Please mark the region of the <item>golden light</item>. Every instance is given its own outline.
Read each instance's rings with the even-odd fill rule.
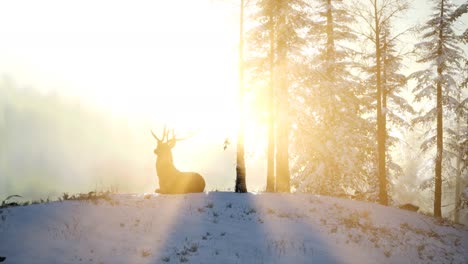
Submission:
[[[209,0],[201,1],[139,1],[135,2],[95,1],[66,2],[58,0],[42,1],[18,1],[2,2],[0,10],[0,34],[4,41],[0,42],[0,71],[10,76],[22,86],[29,86],[47,93],[56,91],[60,94],[78,99],[83,103],[128,120],[137,137],[151,142],[149,129],[160,130],[165,124],[176,129],[177,133],[183,135],[195,131],[199,131],[192,142],[183,143],[190,145],[196,141],[198,150],[209,144],[218,144],[221,151],[224,139],[229,137],[231,151],[235,150],[238,124],[238,31],[238,10],[230,4],[217,3]],[[263,125],[251,112],[258,111],[252,107],[246,114],[246,143],[249,162],[258,162],[265,151],[266,136]],[[141,154],[154,158],[152,152]],[[176,150],[185,150],[182,143]],[[232,182],[231,178],[226,178],[226,182]],[[253,176],[248,181],[254,183]],[[189,165],[197,162],[191,160]]]

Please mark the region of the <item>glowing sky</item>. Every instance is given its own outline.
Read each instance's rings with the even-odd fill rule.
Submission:
[[[88,101],[116,112],[140,116],[146,114],[152,118],[175,105],[184,106],[191,111],[171,111],[172,116],[164,119],[185,119],[183,115],[190,114],[196,116],[212,114],[215,108],[219,118],[223,116],[233,117],[237,93],[238,8],[235,1],[208,0],[194,1],[187,0],[165,1],[63,1],[59,0],[21,1],[1,1],[0,9],[0,74],[9,74],[18,82],[44,91],[56,90],[63,94],[80,96]],[[399,26],[421,22],[429,12],[427,1],[420,0],[412,2],[412,7]]]
[[[83,101],[108,111],[134,119],[142,120],[145,125],[144,136],[148,136],[148,129],[166,123],[178,127],[185,127],[189,130],[201,129],[206,138],[221,143],[225,136],[235,138],[236,128],[238,81],[238,7],[235,0],[201,0],[141,1],[90,0],[70,1],[58,0],[28,1],[0,1],[0,75],[8,75],[21,85],[48,92],[54,91],[67,96],[79,98]],[[427,1],[420,0],[412,2],[412,8],[399,23],[401,27],[424,21],[426,15],[430,13]],[[264,149],[264,135],[252,135],[249,140],[259,145],[258,149]],[[458,4],[464,1],[453,1]]]
[[[233,6],[212,4],[208,1],[59,1],[5,1],[0,4],[0,73],[10,75],[19,83],[46,91],[56,90],[63,94],[81,97],[90,102],[118,113],[168,120],[181,119],[192,120],[196,117],[209,115],[213,118],[230,117],[234,111],[237,82],[237,27],[232,21],[236,14],[228,11]]]

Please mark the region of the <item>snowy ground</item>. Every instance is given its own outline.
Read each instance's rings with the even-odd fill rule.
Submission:
[[[214,192],[207,194],[169,195],[113,195],[111,200],[87,201],[66,201],[0,209],[0,256],[6,257],[4,263],[468,263],[468,227],[446,224],[433,218],[415,213],[368,203],[322,196],[290,194],[243,194]]]

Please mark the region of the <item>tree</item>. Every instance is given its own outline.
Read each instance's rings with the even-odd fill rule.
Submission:
[[[400,132],[412,129],[408,116],[414,116],[415,112],[413,108],[406,98],[401,95],[402,88],[406,87],[406,76],[401,73],[402,63],[404,55],[397,51],[397,42],[402,33],[394,35],[391,32],[391,22],[389,19],[386,25],[382,25],[381,48],[382,54],[382,58],[381,66],[382,74],[381,78],[382,92],[383,123],[385,136],[387,175],[387,179],[395,178],[403,175],[403,170],[400,165],[395,162],[392,156],[391,148],[402,143],[400,138],[391,135],[390,132],[400,129]]]
[[[249,78],[248,83],[252,86],[257,87],[257,90],[267,90],[258,92],[268,99],[264,110],[267,114],[268,147],[267,152],[267,171],[266,192],[273,192],[276,190],[275,167],[275,98],[275,65],[276,57],[275,52],[276,28],[276,6],[274,1],[260,1],[255,4],[257,8],[251,15],[251,24],[256,25],[248,31],[248,52],[247,67],[248,72],[247,77]],[[264,102],[257,102],[259,105]]]
[[[388,27],[391,19],[401,12],[407,9],[407,2],[403,0],[367,0],[371,8],[361,8],[357,9],[356,13],[367,25],[369,29],[368,33],[364,33],[367,39],[373,43],[375,60],[375,66],[373,73],[375,76],[375,85],[376,91],[375,95],[376,107],[377,133],[377,157],[379,188],[379,202],[384,205],[388,205],[389,201],[388,195],[387,160],[386,154],[387,152],[387,138],[386,117],[387,111],[385,107],[387,93],[384,89],[383,85],[386,80],[383,77],[383,54],[385,45],[382,45],[382,37],[385,36],[385,31]]]
[[[425,69],[412,73],[409,78],[417,80],[417,84],[413,91],[415,94],[415,100],[419,102],[425,99],[432,100],[435,96],[435,106],[428,109],[422,109],[422,115],[414,119],[414,123],[427,124],[432,124],[435,120],[436,124],[436,131],[429,129],[426,134],[428,136],[421,146],[423,151],[427,151],[435,145],[436,149],[435,160],[434,193],[434,214],[437,218],[442,216],[441,204],[442,202],[442,187],[443,161],[446,156],[444,150],[444,130],[447,131],[447,128],[444,129],[444,114],[446,115],[450,112],[454,112],[458,105],[455,99],[458,92],[459,86],[457,86],[457,76],[461,76],[460,71],[465,57],[462,50],[457,44],[459,38],[455,33],[452,27],[452,15],[454,12],[454,5],[448,0],[434,0],[434,13],[420,30],[423,32],[422,41],[416,45],[419,58],[417,62],[425,64]]]
[[[289,117],[288,62],[287,58],[288,54],[288,35],[291,29],[294,30],[290,25],[286,24],[286,16],[290,14],[291,8],[285,0],[280,1],[276,1],[278,5],[276,14],[277,18],[276,48],[277,86],[277,99],[276,104],[277,108],[276,123],[276,145],[277,149],[275,158],[276,162],[276,168],[275,172],[276,176],[276,192],[289,192],[290,190],[289,152],[289,134],[290,130]]]
[[[236,168],[236,177],[235,192],[243,193],[247,192],[246,181],[246,174],[244,148],[245,121],[244,100],[244,0],[241,0],[240,7],[240,24],[239,47],[239,96],[240,120],[237,143]]]
[[[462,178],[463,172],[468,170],[468,98],[462,98],[462,89],[468,89],[468,59],[465,60],[462,70],[465,73],[461,80],[460,88],[457,93],[457,102],[455,126],[456,126],[455,132],[449,145],[453,152],[456,159],[455,172],[455,189],[454,196],[455,200],[454,217],[454,221],[458,223],[460,220],[460,210],[462,209],[461,190],[466,186],[462,186]],[[455,23],[460,17],[468,12],[468,4],[461,4],[450,16],[450,22]],[[459,42],[466,44],[468,44],[468,29],[466,29],[462,34],[458,36]]]
[[[455,119],[455,130],[449,130],[451,134],[451,139],[448,143],[448,146],[452,153],[455,159],[455,189],[454,196],[455,200],[454,215],[454,221],[459,224],[460,220],[460,212],[462,208],[461,191],[467,186],[463,186],[463,181],[462,177],[464,171],[468,171],[468,98],[462,98],[462,89],[468,89],[468,59],[465,63],[464,70],[465,75],[457,94],[457,105]]]
[[[308,60],[307,74],[303,85],[295,91],[293,108],[298,117],[295,123],[297,128],[294,132],[294,150],[295,167],[294,186],[301,191],[332,195],[353,194],[357,192],[367,192],[370,188],[367,176],[371,163],[372,142],[369,137],[371,129],[368,122],[363,118],[361,109],[362,97],[359,80],[352,72],[354,51],[349,43],[355,43],[356,35],[352,33],[351,27],[355,21],[342,1],[336,0],[322,0],[313,5],[312,28],[310,32],[309,49],[314,51],[315,55]]]
[[[269,41],[269,52],[268,56],[269,62],[269,73],[268,96],[268,138],[267,161],[267,177],[266,192],[276,192],[275,171],[274,172],[275,164],[275,98],[275,83],[274,79],[275,63],[275,23],[274,21],[276,10],[271,6],[266,13],[267,13],[268,20],[267,24]]]
[[[268,94],[269,132],[267,179],[267,191],[290,192],[289,154],[289,138],[290,134],[289,113],[289,95],[293,86],[291,82],[296,59],[303,41],[301,30],[308,26],[305,10],[308,6],[306,2],[302,0],[287,1],[261,0],[257,2],[257,11],[253,16],[253,22],[256,26],[250,31],[251,47],[250,67],[253,79],[267,79]]]

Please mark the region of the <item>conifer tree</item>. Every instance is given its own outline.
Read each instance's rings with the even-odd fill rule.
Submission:
[[[310,35],[310,49],[317,49],[317,54],[309,62],[309,72],[305,87],[298,89],[295,95],[295,109],[299,116],[294,139],[294,148],[296,172],[294,180],[295,187],[302,191],[333,195],[366,191],[369,189],[367,177],[371,158],[371,141],[369,135],[371,128],[366,120],[362,118],[360,86],[359,81],[351,72],[353,51],[348,44],[355,41],[356,37],[350,27],[355,22],[343,2],[339,0],[323,0],[317,2],[313,9],[313,25]]]
[[[250,70],[252,74],[251,78],[258,80],[263,79],[268,88],[269,136],[267,178],[267,191],[290,192],[289,144],[290,130],[291,130],[289,109],[290,93],[294,86],[295,79],[294,75],[301,48],[304,43],[303,30],[310,26],[307,19],[306,9],[308,5],[306,1],[300,0],[289,1],[283,0],[260,0],[256,2],[257,10],[252,16],[255,27],[250,30]]]
[[[456,105],[454,122],[455,130],[448,130],[448,132],[452,134],[448,143],[449,148],[453,154],[455,160],[455,166],[453,169],[455,177],[454,206],[454,221],[459,224],[460,220],[460,212],[462,209],[461,191],[468,186],[468,179],[463,179],[464,172],[468,172],[468,97],[463,95],[463,89],[468,89],[468,60],[466,57],[462,63],[462,70],[463,74],[460,80],[461,82],[458,89],[455,103]],[[453,24],[457,22],[462,16],[468,13],[468,2],[459,6],[450,16],[450,22]],[[468,28],[458,36],[458,42],[465,45],[468,44]],[[467,173],[465,173],[466,178]]]
[[[403,175],[403,170],[400,165],[395,162],[392,156],[391,148],[402,143],[400,138],[392,136],[390,132],[399,130],[403,131],[412,129],[408,116],[414,116],[415,112],[412,106],[406,98],[401,94],[402,88],[406,87],[406,76],[401,73],[403,56],[398,50],[397,42],[401,34],[391,35],[391,23],[390,19],[385,26],[383,24],[381,41],[382,59],[381,66],[382,74],[381,78],[382,82],[382,92],[383,122],[385,137],[387,177],[390,180],[393,175],[393,179]]]
[[[423,99],[434,100],[431,107],[427,107],[423,109],[421,115],[414,119],[415,123],[430,125],[436,122],[436,130],[430,129],[426,132],[426,138],[421,147],[423,151],[427,151],[436,147],[435,160],[434,191],[434,214],[437,218],[442,216],[442,188],[443,174],[444,170],[443,165],[450,163],[442,161],[450,159],[450,155],[446,150],[444,140],[444,135],[450,134],[450,130],[443,118],[457,112],[456,110],[460,105],[456,99],[461,87],[457,84],[462,75],[461,70],[466,59],[462,49],[458,45],[460,38],[455,32],[453,28],[453,15],[455,11],[455,6],[448,0],[434,0],[433,13],[421,29],[422,33],[422,41],[416,45],[419,59],[416,61],[425,65],[425,69],[413,73],[409,77],[416,80],[417,84],[413,91],[415,94],[415,100],[421,102]]]
[[[244,151],[245,125],[244,97],[244,0],[241,0],[240,2],[239,35],[239,93],[240,101],[239,105],[240,111],[240,122],[237,141],[236,166],[236,173],[235,192],[243,193],[247,192],[246,178],[245,155]]]
[[[371,41],[374,51],[371,55],[375,64],[370,68],[371,78],[375,92],[375,106],[377,133],[377,174],[379,182],[379,202],[384,205],[389,205],[388,188],[387,163],[388,159],[387,154],[387,118],[388,110],[386,106],[387,102],[388,91],[384,86],[387,82],[385,74],[390,72],[385,70],[385,48],[388,48],[388,43],[385,43],[385,38],[388,38],[390,22],[396,15],[407,9],[408,5],[405,0],[369,0],[364,2],[371,5],[357,8],[355,12],[367,26],[367,30],[363,33],[367,40]]]

